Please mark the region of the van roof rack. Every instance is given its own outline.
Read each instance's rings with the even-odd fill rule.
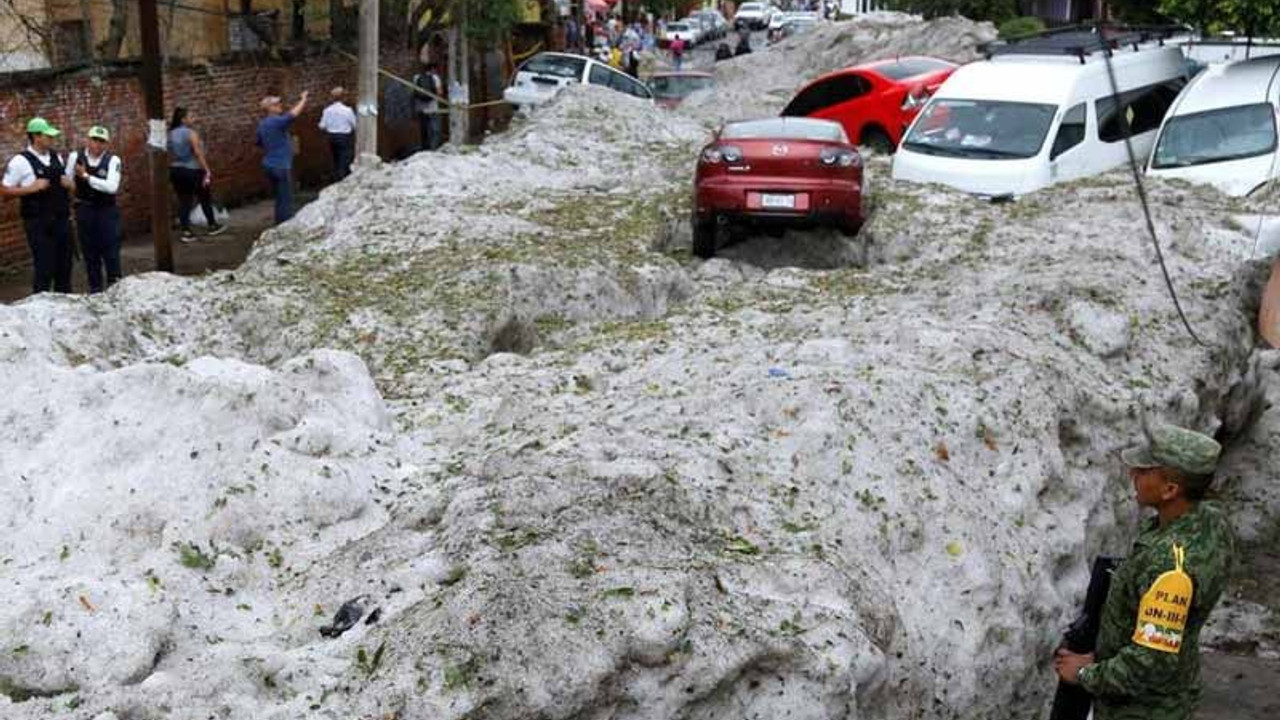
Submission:
[[[1098,52],[1112,52],[1122,47],[1132,45],[1136,50],[1141,43],[1157,42],[1162,45],[1167,38],[1191,32],[1190,28],[1179,25],[1136,25],[1097,24],[1093,25],[1073,25],[1056,28],[1007,40],[999,40],[981,45],[977,49],[989,60],[1000,55],[1063,55],[1077,57],[1083,65],[1089,56]]]

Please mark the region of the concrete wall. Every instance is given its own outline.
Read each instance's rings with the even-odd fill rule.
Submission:
[[[195,125],[205,140],[214,177],[214,197],[228,206],[266,195],[268,187],[260,169],[260,154],[254,143],[259,98],[267,94],[280,94],[292,102],[304,90],[310,90],[313,103],[293,127],[301,142],[301,153],[295,160],[295,172],[303,184],[320,184],[329,176],[330,164],[326,142],[316,126],[330,88],[338,83],[354,90],[357,84],[355,64],[339,54],[319,51],[290,62],[255,56],[224,57],[204,64],[169,68],[164,76],[167,112],[175,105],[187,106],[195,115]],[[121,197],[126,233],[146,231],[150,224],[147,165],[145,150],[146,116],[135,64],[60,73],[45,71],[0,75],[0,157],[5,162],[25,147],[24,123],[32,116],[45,117],[65,132],[62,151],[79,147],[90,125],[106,125],[113,134],[113,150],[124,159],[124,176]],[[29,263],[16,200],[0,201],[0,266]],[[406,145],[416,141],[416,127],[411,121],[384,126],[382,155],[391,157],[403,154]],[[409,75],[416,62],[412,54],[384,52],[382,65],[397,74]]]

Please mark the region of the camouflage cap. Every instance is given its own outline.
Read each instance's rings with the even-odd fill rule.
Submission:
[[[1172,425],[1160,424],[1146,430],[1146,443],[1124,450],[1121,455],[1123,462],[1130,468],[1168,467],[1193,475],[1207,475],[1214,472],[1221,452],[1220,444],[1206,435]]]

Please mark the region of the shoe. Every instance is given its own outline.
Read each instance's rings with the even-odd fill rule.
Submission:
[[[220,234],[226,231],[227,227],[221,224],[215,224],[210,226],[206,234],[208,236],[212,237]]]
[[[196,242],[200,239],[194,235],[188,230],[185,230],[181,232],[179,239],[181,243],[192,243]]]

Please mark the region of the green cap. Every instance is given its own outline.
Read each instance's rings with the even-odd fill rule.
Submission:
[[[1121,455],[1123,461],[1129,468],[1144,468],[1167,467],[1193,475],[1208,475],[1214,473],[1221,451],[1220,444],[1206,435],[1171,425],[1160,424],[1146,430],[1146,443],[1124,450]]]
[[[105,127],[99,126],[92,126],[86,135],[91,139],[95,139],[107,142],[111,141],[109,132]]]
[[[27,125],[26,132],[29,134],[41,134],[52,137],[57,137],[62,133],[43,118],[36,117],[31,119]]]

